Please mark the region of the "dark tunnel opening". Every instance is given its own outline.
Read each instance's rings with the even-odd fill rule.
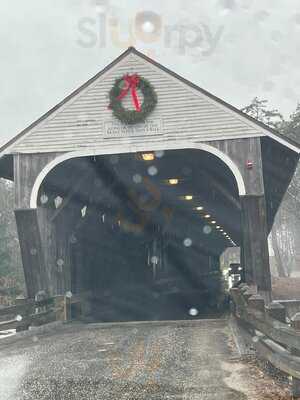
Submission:
[[[172,150],[163,152],[151,152],[85,157],[68,160],[51,171],[44,181],[39,194],[39,208],[53,209],[51,219],[56,231],[61,233],[61,241],[67,237],[68,249],[64,257],[64,266],[57,273],[57,282],[52,292],[62,292],[67,285],[61,281],[68,279],[72,294],[83,294],[86,301],[83,313],[88,321],[115,321],[181,319],[219,315],[223,312],[224,300],[224,290],[219,258],[226,248],[240,245],[241,231],[240,213],[241,209],[238,191],[234,176],[227,166],[214,155],[198,150]],[[59,242],[53,248],[59,258]]]

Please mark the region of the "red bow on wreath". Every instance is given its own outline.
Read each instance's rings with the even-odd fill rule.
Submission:
[[[132,100],[136,111],[139,112],[141,111],[141,108],[137,94],[137,87],[140,81],[139,75],[135,74],[133,75],[125,75],[123,79],[125,82],[125,86],[122,90],[120,94],[116,99],[121,101],[129,92],[129,89],[131,92]]]

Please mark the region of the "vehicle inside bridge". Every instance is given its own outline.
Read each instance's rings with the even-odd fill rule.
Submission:
[[[74,294],[85,293],[90,301],[84,313],[93,319],[103,321],[175,319],[190,318],[189,313],[204,317],[222,312],[224,304],[224,289],[219,259],[225,249],[232,246],[239,246],[241,236],[241,209],[237,187],[233,174],[223,162],[214,155],[198,150],[170,150],[165,151],[84,157],[68,160],[54,168],[45,179],[39,193],[39,209],[44,210],[44,218],[50,219],[57,244],[48,250],[56,253],[58,268],[55,292],[64,291],[65,280],[70,280],[71,290]]]

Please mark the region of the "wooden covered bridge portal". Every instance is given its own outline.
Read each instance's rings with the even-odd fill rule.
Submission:
[[[267,238],[276,213],[295,170],[299,156],[299,147],[268,127],[256,121],[209,93],[187,81],[134,49],[130,48],[115,61],[3,147],[0,151],[0,175],[15,182],[15,211],[28,296],[33,298],[38,291],[45,290],[51,295],[69,292],[84,296],[87,301],[86,311],[101,319],[125,319],[174,318],[194,306],[204,313],[219,302],[220,282],[220,256],[226,248],[238,245],[241,249],[241,263],[247,283],[256,285],[265,298],[270,298],[271,284]],[[108,94],[116,79],[135,73],[146,78],[156,90],[157,104],[153,112],[143,121],[135,125],[120,123],[110,108]],[[126,106],[131,107],[130,96],[123,96]],[[137,90],[141,99],[144,94]]]

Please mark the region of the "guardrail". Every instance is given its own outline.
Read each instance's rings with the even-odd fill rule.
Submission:
[[[57,321],[67,321],[71,319],[72,315],[72,306],[74,303],[78,303],[78,299],[68,296],[61,295],[38,300],[24,298],[20,299],[16,299],[15,305],[7,307],[0,308],[0,332],[13,329],[16,329],[17,332],[27,330],[31,326],[38,326]]]
[[[232,301],[232,308],[235,316],[239,324],[251,337],[251,341],[260,356],[268,361],[275,367],[291,377],[292,385],[292,394],[294,399],[300,399],[300,308],[290,319],[287,315],[287,310],[285,306],[288,302],[283,303],[276,301],[266,304],[264,298],[258,294],[256,288],[243,284],[236,288],[232,288],[230,292]]]

